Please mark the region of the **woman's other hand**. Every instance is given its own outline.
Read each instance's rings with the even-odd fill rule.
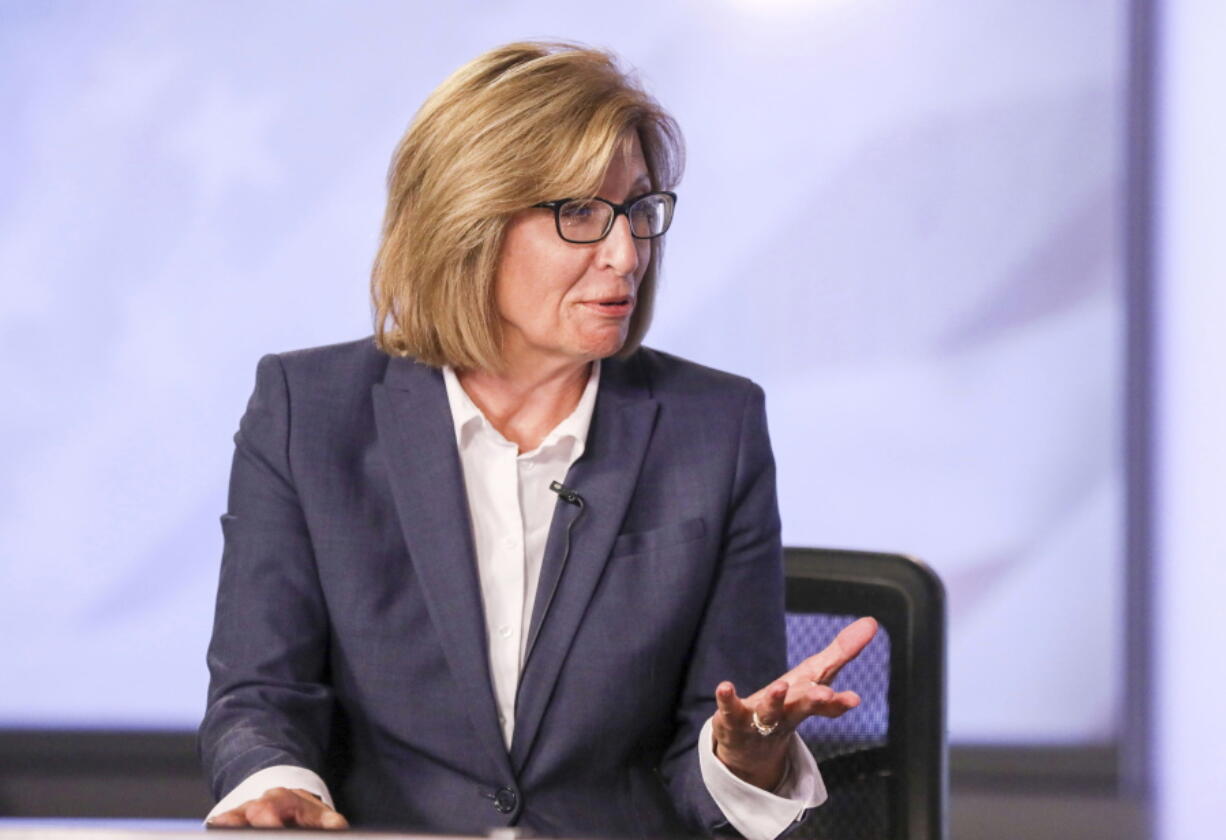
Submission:
[[[712,719],[716,756],[739,778],[766,790],[777,787],[784,773],[789,738],[801,722],[811,716],[838,717],[859,704],[861,698],[853,691],[835,691],[829,686],[843,667],[858,655],[877,633],[877,621],[866,616],[844,628],[826,649],[808,658],[788,672],[748,697],[740,698],[731,682],[721,682],[715,692],[717,710]]]
[[[267,828],[295,827],[321,829],[345,829],[349,827],[347,820],[339,813],[305,790],[279,787],[266,791],[262,796],[216,816],[207,823],[209,828],[242,828],[246,827]]]

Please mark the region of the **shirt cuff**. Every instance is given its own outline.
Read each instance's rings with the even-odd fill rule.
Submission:
[[[822,804],[827,799],[827,793],[815,760],[800,737],[793,732],[789,744],[786,770],[780,785],[773,791],[767,791],[742,780],[730,771],[715,755],[711,719],[707,719],[700,734],[698,754],[701,776],[710,795],[729,822],[747,840],[772,840],[801,818],[808,809]]]
[[[335,807],[326,785],[320,776],[308,769],[292,765],[276,765],[258,771],[249,776],[222,798],[204,819],[206,824],[220,814],[237,807],[251,800],[257,799],[269,790],[278,787],[302,789],[317,796],[330,808]]]

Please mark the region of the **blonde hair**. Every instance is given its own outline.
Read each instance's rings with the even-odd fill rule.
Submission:
[[[388,174],[388,202],[371,284],[377,345],[389,354],[413,357],[427,365],[498,370],[501,364],[501,325],[495,301],[494,283],[505,226],[513,214],[543,200],[594,196],[614,155],[626,150],[637,133],[654,189],[671,189],[679,179],[684,159],[678,125],[608,53],[574,44],[523,42],[492,49],[455,71],[424,102],[395,151]],[[621,356],[636,350],[649,325],[661,257],[661,239],[655,239]]]

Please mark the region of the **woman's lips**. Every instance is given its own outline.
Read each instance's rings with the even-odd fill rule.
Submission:
[[[630,314],[634,307],[634,297],[622,297],[583,302],[585,307],[605,317],[623,317]]]

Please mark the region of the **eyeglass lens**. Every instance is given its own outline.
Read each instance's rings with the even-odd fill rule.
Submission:
[[[615,210],[609,203],[598,199],[576,199],[563,204],[557,209],[560,232],[565,239],[579,243],[596,241],[604,237],[612,227]],[[653,193],[636,200],[627,210],[631,233],[635,238],[646,239],[661,235],[666,231],[671,221],[672,205],[671,197],[665,194]]]

